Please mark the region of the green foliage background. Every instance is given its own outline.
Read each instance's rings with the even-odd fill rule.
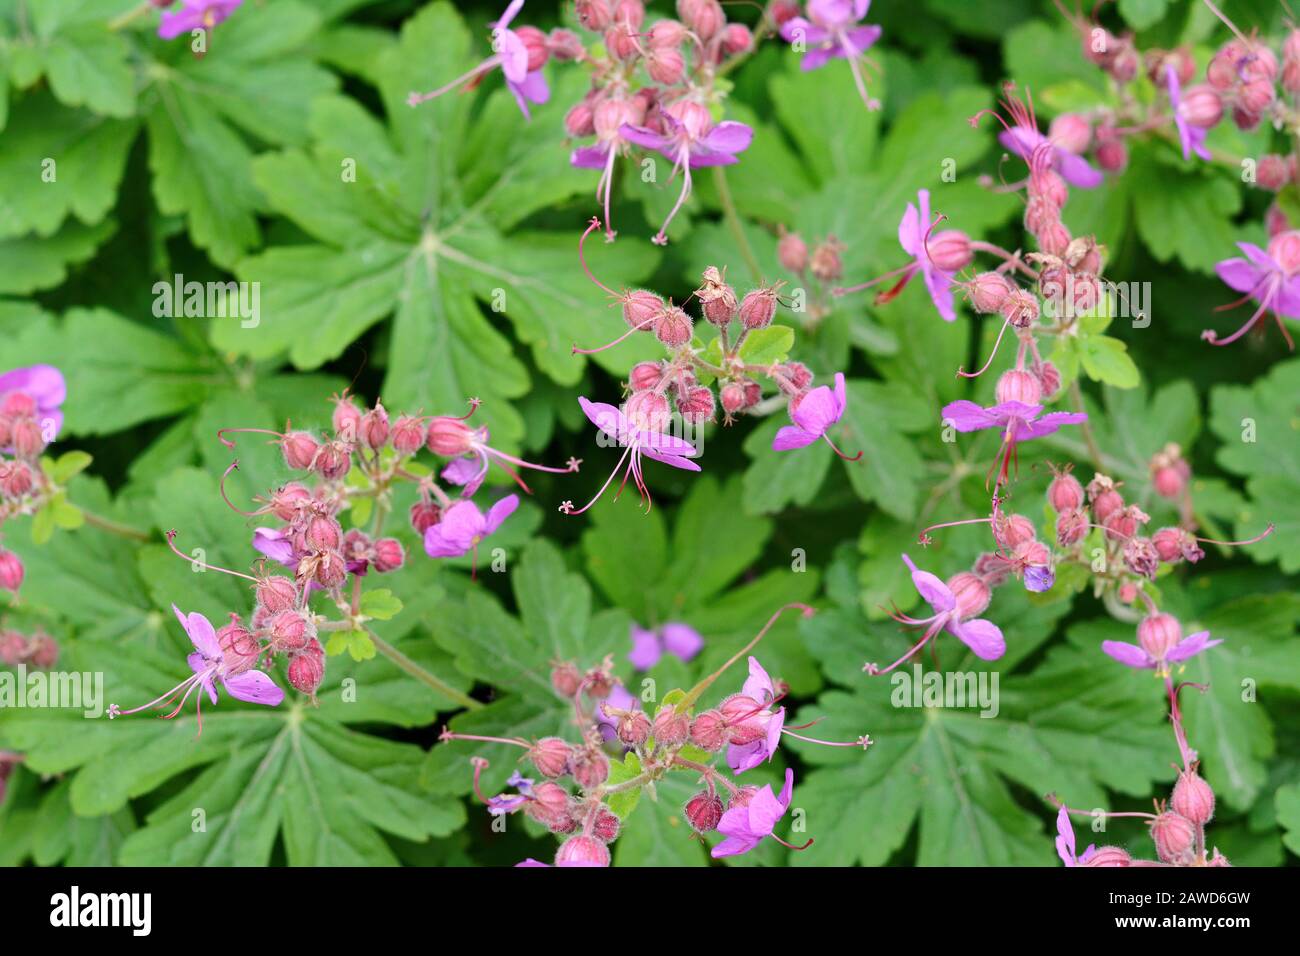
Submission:
[[[165,528],[225,567],[250,563],[249,528],[216,494],[228,457],[214,435],[221,426],[327,425],[330,394],[349,384],[393,409],[456,413],[476,394],[497,444],[542,460],[587,459],[580,477],[544,478],[501,536],[511,570],[471,585],[462,566],[415,557],[390,583],[405,608],[382,629],[386,640],[487,705],[464,713],[383,661],[331,657],[319,709],[293,699],[274,711],[222,701],[195,742],[193,719],[89,721],[70,711],[0,711],[0,746],[27,753],[0,808],[0,860],[8,864],[499,864],[552,855],[553,839],[530,825],[494,834],[470,797],[469,748],[433,745],[439,727],[534,736],[565,727],[546,678],[550,659],[615,656],[626,679],[629,623],[689,620],[709,641],[697,662],[664,662],[649,674],[663,690],[686,685],[725,659],[783,602],[811,601],[820,615],[775,629],[760,655],[826,737],[873,736],[869,753],[788,746],[813,848],[793,855],[769,841],[739,864],[1052,864],[1049,790],[1077,805],[1140,809],[1168,792],[1175,753],[1158,685],[1102,657],[1099,641],[1132,635],[1066,580],[1039,602],[1007,587],[988,612],[1007,632],[1000,717],[890,707],[888,685],[862,676],[862,661],[892,659],[907,645],[879,605],[915,600],[899,559],[924,523],[984,513],[989,440],[939,441],[938,406],[972,391],[951,373],[986,351],[992,327],[939,321],[918,287],[882,309],[853,297],[795,345],[795,357],[851,378],[842,445],[866,450],[864,463],[841,465],[823,445],[780,457],[768,450],[777,421],[711,431],[701,477],[651,467],[658,506],[646,517],[627,499],[568,520],[553,505],[589,494],[611,464],[577,411],[577,395],[609,400],[643,343],[581,359],[569,345],[608,340],[619,322],[577,269],[575,238],[593,210],[594,174],[569,168],[561,116],[586,88],[578,71],[549,66],[553,100],[526,125],[497,81],[410,111],[403,98],[459,73],[482,57],[495,4],[251,0],[215,33],[209,55],[104,24],[135,0],[0,0],[0,368],[54,361],[68,376],[67,423],[58,445],[95,456],[70,493],[77,505],[152,534],[145,546],[92,529],[4,528],[28,568],[22,602],[5,621],[56,635],[64,668],[104,671],[111,701],[140,702],[177,679],[184,639],[167,610],[171,602],[214,618],[249,610],[249,595],[232,579],[194,574],[160,544]],[[1166,141],[1135,145],[1128,171],[1095,192],[1074,191],[1064,216],[1075,235],[1093,231],[1109,248],[1108,278],[1151,283],[1151,327],[1096,329],[1059,360],[1082,379],[1109,469],[1160,524],[1174,519],[1146,482],[1146,461],[1168,441],[1180,441],[1193,462],[1198,520],[1215,534],[1250,536],[1270,520],[1279,531],[1263,544],[1160,579],[1160,594],[1189,630],[1207,626],[1227,642],[1187,669],[1211,690],[1186,699],[1190,734],[1220,801],[1211,839],[1237,864],[1279,865],[1300,855],[1300,595],[1300,366],[1274,336],[1219,351],[1198,341],[1229,294],[1211,272],[1238,239],[1262,241],[1266,196],[1242,185],[1236,168],[1186,164]],[[1046,116],[1112,96],[1051,4],[1036,0],[876,2],[879,115],[862,111],[846,69],[800,73],[794,53],[770,43],[735,74],[730,114],[757,126],[756,143],[727,177],[766,277],[776,279],[775,226],[843,240],[846,277],[867,277],[898,266],[897,220],[920,186],[956,228],[1016,247],[1019,201],[978,187],[1000,158],[989,123],[967,124],[1008,77],[1029,88]],[[709,263],[746,273],[708,176],[662,251],[648,241],[676,186],[620,183],[617,244],[592,248],[593,269],[611,285],[643,284],[683,300]],[[708,856],[680,820],[684,783],[637,802],[615,847],[616,865],[704,864]],[[171,277],[260,281],[262,322],[153,317],[153,284]],[[1119,0],[1118,13],[1146,44],[1194,43],[1201,64],[1223,33],[1199,3]],[[1017,509],[1038,517],[1047,461],[1087,458],[1078,436],[1063,436],[1022,461]],[[273,454],[246,443],[230,490],[244,499],[285,479]],[[979,532],[955,532],[924,556],[943,575],[965,566],[982,546]],[[1260,155],[1272,134],[1216,130],[1209,145],[1231,156]],[[1271,2],[1234,3],[1237,22],[1276,31],[1281,15]],[[489,788],[509,774],[515,755],[487,747]],[[520,21],[553,26],[567,13],[533,0]],[[1106,837],[1148,853],[1136,825]],[[339,168],[355,159],[359,182],[341,187]],[[357,703],[339,702],[342,680],[357,681]],[[939,182],[943,160],[956,161],[956,183]],[[207,833],[192,833],[193,808],[205,809]],[[43,159],[57,160],[57,181],[41,181]],[[507,311],[489,309],[494,289],[506,289]],[[1242,442],[1243,419],[1256,421],[1257,442]]]

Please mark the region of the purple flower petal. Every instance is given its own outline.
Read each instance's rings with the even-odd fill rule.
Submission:
[[[663,649],[658,635],[653,631],[638,627],[634,624],[631,629],[632,649],[628,656],[628,660],[639,670],[647,670],[654,666],[662,657]]]
[[[1183,638],[1180,642],[1165,655],[1165,661],[1173,663],[1184,661],[1196,655],[1209,648],[1223,643],[1222,639],[1210,641],[1210,631],[1201,631]]]
[[[907,554],[903,554],[902,559],[910,570],[913,583],[920,595],[935,611],[944,612],[953,610],[956,606],[956,598],[954,594],[942,580],[932,573],[918,569]]]
[[[247,702],[269,706],[278,706],[284,698],[284,691],[265,673],[255,670],[250,670],[238,675],[222,679],[223,686],[232,697]]]
[[[1149,669],[1155,667],[1154,663],[1146,651],[1139,646],[1120,641],[1104,641],[1101,646],[1103,652],[1117,661],[1129,667],[1140,669]]]
[[[694,629],[685,623],[677,622],[668,622],[662,629],[664,648],[684,662],[688,662],[696,656],[702,649],[704,645],[704,638]]]
[[[981,659],[991,661],[1000,659],[1005,653],[1006,646],[1004,636],[999,627],[983,618],[964,621],[953,621],[946,628],[961,640]]]

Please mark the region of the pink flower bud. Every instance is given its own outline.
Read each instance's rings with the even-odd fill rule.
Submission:
[[[1193,769],[1181,771],[1172,793],[1170,805],[1175,812],[1198,826],[1203,826],[1212,820],[1215,807],[1215,795],[1209,784]]]
[[[1182,638],[1182,631],[1179,622],[1172,615],[1161,612],[1144,617],[1137,627],[1138,644],[1154,659],[1163,660],[1165,656]]]
[[[1241,61],[1238,67],[1238,72],[1241,77],[1248,82],[1261,81],[1271,83],[1276,79],[1278,72],[1278,63],[1275,55],[1269,47],[1257,43]]]
[[[690,719],[686,714],[677,712],[674,706],[666,706],[657,713],[653,722],[651,732],[658,746],[674,747],[683,743],[690,737]]]
[[[555,832],[565,833],[572,832],[576,827],[572,815],[572,802],[568,792],[553,782],[544,782],[532,787],[532,797],[525,805],[525,813],[531,818]]]
[[[563,698],[570,699],[576,695],[581,684],[582,676],[577,667],[571,663],[562,663],[553,667],[551,674],[551,683],[554,690]]]
[[[562,28],[554,28],[547,37],[547,47],[551,55],[558,61],[570,61],[579,59],[584,55],[585,51],[581,38],[577,34],[570,30]]]
[[[53,668],[58,661],[59,649],[57,642],[47,634],[39,633],[32,637],[27,646],[28,662],[36,668],[45,669]]]
[[[579,21],[584,28],[596,32],[600,32],[608,28],[613,21],[613,13],[612,8],[608,0],[575,0],[575,10]]]
[[[720,389],[719,399],[724,411],[728,416],[746,407],[746,396],[744,386],[734,382],[729,382]]]
[[[1283,271],[1286,276],[1290,277],[1300,273],[1300,231],[1287,231],[1272,237],[1268,245],[1268,253]]]
[[[1300,59],[1289,58],[1284,60],[1281,83],[1285,91],[1293,94],[1300,91]]]
[[[560,866],[568,865],[579,866],[609,867],[610,863],[610,853],[605,844],[593,837],[582,835],[575,835],[566,840],[559,849],[555,857],[555,865]]]
[[[1108,477],[1101,475],[1096,475],[1088,485],[1086,490],[1092,509],[1094,520],[1097,524],[1102,524],[1115,512],[1124,507],[1123,497],[1115,490],[1114,482]]]
[[[1039,381],[1044,400],[1051,398],[1058,392],[1061,386],[1061,374],[1054,364],[1049,361],[1039,363],[1035,362],[1031,370]]]
[[[1149,517],[1141,509],[1134,505],[1129,505],[1110,514],[1102,523],[1106,531],[1107,538],[1112,541],[1124,541],[1134,536],[1142,525],[1149,521]]]
[[[620,741],[631,747],[636,747],[644,744],[649,737],[651,727],[649,719],[643,711],[632,711],[620,716],[616,725],[616,734]]]
[[[616,22],[628,24],[639,31],[643,24],[645,15],[645,8],[642,0],[614,0],[613,9],[613,17]]]
[[[968,267],[973,260],[973,253],[970,246],[970,239],[964,232],[957,230],[946,230],[931,236],[926,245],[926,250],[930,259],[941,271],[956,272]]]
[[[23,391],[12,391],[5,394],[0,400],[0,415],[11,417],[35,416],[38,409],[38,404],[32,396]]]
[[[423,422],[418,418],[406,416],[398,419],[392,429],[392,441],[394,449],[399,455],[408,456],[415,454],[423,445],[426,439],[426,434]]]
[[[661,433],[669,424],[671,414],[667,398],[655,392],[647,390],[633,393],[624,404],[624,414],[639,429]]]
[[[609,777],[609,761],[605,754],[596,749],[587,748],[575,752],[571,758],[571,765],[573,777],[580,787],[589,790],[599,786]]]
[[[21,416],[12,418],[10,428],[10,444],[15,455],[20,459],[35,460],[48,444],[37,420],[31,416]]]
[[[1082,865],[1086,867],[1126,867],[1132,864],[1131,856],[1126,849],[1115,846],[1104,846],[1097,849]]]
[[[1062,547],[1068,547],[1072,546],[1085,538],[1088,532],[1088,522],[1086,514],[1080,509],[1061,511],[1058,516],[1056,527],[1058,544]]]
[[[1115,53],[1107,68],[1112,77],[1120,84],[1125,84],[1132,81],[1138,73],[1141,65],[1139,56],[1131,43],[1122,43]]]
[[[801,390],[808,388],[812,383],[814,376],[810,369],[803,362],[789,362],[781,367],[786,377],[795,388]]]
[[[527,71],[532,72],[540,69],[546,64],[550,53],[546,34],[538,28],[526,25],[513,28],[514,33],[523,42],[528,54]]]
[[[649,330],[658,315],[665,311],[667,307],[662,299],[654,293],[638,290],[628,294],[624,300],[623,311],[624,319],[630,328],[645,330]]]
[[[23,635],[15,631],[0,631],[0,661],[11,667],[15,667],[27,658],[27,640]]]
[[[1071,240],[1070,232],[1061,221],[1057,220],[1048,224],[1036,235],[1040,249],[1049,255],[1063,256]]]
[[[529,751],[529,757],[536,769],[542,776],[553,779],[567,774],[572,749],[568,743],[561,738],[552,736],[539,739]]]
[[[305,613],[294,609],[277,612],[271,619],[268,626],[271,648],[274,653],[280,653],[304,649],[316,635],[316,630],[314,625]]]
[[[791,233],[783,231],[777,247],[778,261],[785,270],[794,273],[801,273],[808,267],[809,259],[809,253],[807,245],[797,233]]]
[[[669,348],[679,348],[690,343],[693,333],[693,324],[689,315],[678,307],[665,307],[660,310],[653,324],[654,335],[662,344]]]
[[[581,101],[575,105],[567,112],[564,120],[566,131],[571,137],[583,137],[592,135],[596,133],[594,109],[585,101]]]
[[[0,590],[6,590],[12,592],[18,592],[24,578],[24,567],[22,561],[15,552],[5,549],[0,549]]]
[[[1002,374],[995,388],[997,403],[1016,402],[1027,405],[1039,405],[1041,397],[1041,386],[1038,380],[1032,373],[1018,369],[1010,369]]]
[[[684,25],[677,20],[669,19],[660,19],[650,29],[648,37],[648,45],[653,48],[674,48],[679,47],[687,40],[687,31]]]
[[[445,457],[458,457],[472,450],[475,431],[459,419],[439,416],[430,419],[427,432],[426,447],[434,454]]]
[[[1013,288],[1007,279],[997,272],[983,272],[976,275],[962,286],[967,300],[977,312],[984,314],[998,312]]]
[[[1259,187],[1274,192],[1279,191],[1289,182],[1291,174],[1290,165],[1285,157],[1275,154],[1267,154],[1259,158],[1256,173],[1256,182]]]
[[[728,729],[722,714],[716,710],[708,710],[696,716],[692,722],[690,732],[690,740],[693,745],[710,753],[719,751],[728,741]]]
[[[350,469],[351,463],[351,448],[347,443],[337,440],[331,440],[320,445],[312,465],[316,473],[328,480],[336,480],[345,476]]]
[[[287,678],[291,686],[300,692],[309,695],[314,695],[323,680],[325,665],[325,657],[323,649],[317,640],[312,639],[302,651],[291,658],[287,670]]]
[[[723,52],[726,56],[736,56],[751,51],[754,46],[754,40],[753,33],[747,25],[740,23],[730,23],[725,26],[721,47]]]
[[[421,536],[431,527],[437,524],[441,517],[441,508],[436,504],[430,501],[418,501],[409,509],[409,517],[412,528]]]
[[[616,22],[604,32],[604,44],[609,55],[618,61],[627,62],[633,60],[639,53],[636,29],[626,24]]]
[[[1026,541],[1033,541],[1036,537],[1036,530],[1031,520],[1023,515],[999,513],[993,524],[993,534],[995,539],[1003,549],[1014,549]]]
[[[1259,119],[1274,101],[1275,95],[1275,88],[1271,80],[1254,80],[1244,84],[1238,96],[1237,107],[1234,111],[1234,120],[1241,129],[1251,129],[1258,125]],[[1243,121],[1238,112],[1243,115],[1254,117],[1253,121]]]
[[[332,425],[333,433],[347,441],[357,441],[362,412],[345,393],[343,396],[335,398],[335,405],[332,415]]]
[[[701,791],[690,798],[685,805],[684,810],[685,818],[692,829],[699,833],[705,833],[715,831],[723,813],[723,805],[716,793]]]
[[[1122,139],[1114,138],[1100,143],[1095,152],[1095,157],[1099,165],[1105,172],[1114,173],[1122,172],[1126,167],[1128,162],[1128,150]]]
[[[603,843],[607,844],[614,841],[619,834],[621,827],[621,822],[617,816],[602,806],[594,811],[591,831],[591,835]]]
[[[388,414],[381,404],[377,403],[375,407],[363,415],[360,425],[359,437],[370,449],[376,451],[384,447],[388,441],[390,430],[390,423]]]
[[[1019,329],[1027,329],[1034,325],[1040,317],[1040,307],[1037,297],[1028,291],[1017,287],[1012,289],[1003,300],[999,311],[1002,316],[1013,326]]]
[[[258,605],[273,613],[289,610],[296,606],[298,597],[297,585],[287,577],[277,575],[258,579],[255,588],[255,594]]]
[[[1235,39],[1227,43],[1216,52],[1207,67],[1207,80],[1216,90],[1226,90],[1234,86],[1239,80],[1238,65],[1246,54],[1244,46]]]
[[[965,621],[978,616],[988,608],[991,598],[991,590],[988,584],[979,576],[971,572],[960,572],[947,580],[947,585],[956,597],[958,614]]]
[[[254,665],[260,656],[262,649],[256,638],[239,620],[237,615],[231,614],[231,622],[216,630],[216,637],[219,645],[223,652],[223,659],[227,669],[227,673],[232,675],[242,673]]]
[[[304,506],[312,500],[311,491],[305,486],[297,482],[289,482],[272,493],[270,504],[271,512],[284,522],[292,522],[297,518]]]
[[[753,330],[765,328],[772,323],[777,306],[778,293],[775,287],[764,287],[748,292],[740,304],[739,315],[742,324],[746,329]]]
[[[313,577],[316,582],[323,587],[329,589],[341,586],[346,579],[347,573],[345,561],[340,553],[335,551],[326,551],[306,560],[313,561],[315,566]]]
[[[646,60],[647,71],[655,82],[668,86],[674,85],[680,82],[685,72],[685,60],[680,50],[674,47],[652,48]]]
[[[810,262],[810,269],[814,277],[822,282],[831,282],[842,278],[843,268],[841,256],[844,246],[833,236],[829,236],[814,248]]]
[[[309,519],[301,536],[301,550],[319,551],[336,550],[341,546],[342,538],[342,528],[337,520],[327,515],[314,515]]]
[[[1078,155],[1086,152],[1090,144],[1092,132],[1090,122],[1085,116],[1074,113],[1064,113],[1052,120],[1049,127],[1048,136],[1052,143],[1068,152]]]
[[[728,728],[728,742],[738,746],[749,744],[765,736],[768,717],[765,710],[759,702],[743,694],[735,694],[725,699],[718,709]]]
[[[1048,502],[1055,511],[1059,513],[1080,508],[1084,501],[1084,490],[1079,481],[1066,471],[1056,475],[1050,485],[1047,494]]]
[[[1174,466],[1165,466],[1157,469],[1153,472],[1153,483],[1156,491],[1162,497],[1173,499],[1180,497],[1186,485],[1186,480],[1182,473]]]
[[[32,468],[25,461],[15,460],[5,463],[0,463],[0,497],[14,500],[22,497],[30,491],[34,484]]]
[[[685,397],[679,398],[676,404],[678,411],[687,422],[700,423],[712,420],[715,408],[714,396],[710,388],[697,386],[690,388]]]
[[[405,554],[402,544],[396,538],[380,538],[374,545],[374,565],[377,573],[387,573],[402,567],[405,561]]]
[[[703,283],[696,291],[696,296],[701,303],[701,310],[706,320],[720,328],[729,324],[735,313],[737,302],[735,293],[731,286],[726,283],[719,269],[710,265],[703,273]]]
[[[1176,865],[1188,865],[1194,861],[1197,828],[1191,821],[1175,812],[1163,812],[1151,821],[1151,833],[1159,859],[1163,862]]]
[[[725,25],[725,16],[721,7],[717,0],[678,0],[677,9],[680,20],[705,43],[712,39]]]
[[[661,381],[663,374],[663,368],[659,362],[647,361],[636,364],[629,373],[629,385],[633,391],[642,391],[655,388]]]

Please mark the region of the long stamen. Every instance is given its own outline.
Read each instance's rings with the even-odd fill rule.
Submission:
[[[234,505],[228,496],[224,484],[231,472],[239,470],[239,460],[235,458],[223,473],[219,483],[219,492],[224,502],[234,511],[244,516],[251,517],[257,516],[264,513],[264,509],[257,511],[245,511]]]
[[[850,742],[839,741],[841,742],[828,741],[805,736],[795,733],[783,727],[782,733],[807,742],[834,747],[860,747],[865,750],[874,743],[868,734],[861,735],[856,741]]]
[[[652,240],[656,245],[667,245],[666,230],[680,209],[691,192],[692,184],[689,159],[690,159],[688,147],[682,147],[678,160],[679,167],[683,170],[683,185],[677,201],[665,220],[658,233]]]
[[[189,676],[174,687],[148,703],[128,710],[122,710],[115,705],[110,706],[109,712],[111,717],[123,716],[139,712],[156,706],[161,703],[169,703],[180,692],[199,678],[197,674]]]
[[[945,528],[978,524],[991,524],[993,519],[989,517],[964,519],[954,521],[938,523],[927,527],[919,534],[918,541],[921,545],[927,546],[933,542],[928,532]]]
[[[222,444],[229,449],[235,449],[235,442],[224,437],[228,433],[268,434],[282,440],[286,437],[284,434],[273,430],[256,428],[231,427],[219,429],[217,433],[217,437]]]
[[[879,676],[889,673],[910,659],[926,645],[940,630],[943,622],[942,615],[935,618],[920,640],[900,658],[887,667],[882,669],[873,663],[868,663],[863,666],[863,671],[870,676]]]
[[[1208,538],[1196,537],[1195,540],[1201,543],[1208,543],[1223,546],[1243,546],[1253,544],[1258,542],[1269,536],[1275,529],[1275,525],[1270,522],[1266,529],[1262,532],[1254,537],[1245,540],[1237,541],[1222,541]]]
[[[957,376],[971,378],[977,377],[984,373],[989,368],[999,349],[1007,329],[1010,324],[1010,319],[1005,319],[1000,330],[994,346],[985,364],[977,371],[973,373],[967,373],[960,366],[957,372]]]
[[[864,451],[859,451],[855,456],[850,456],[837,447],[837,445],[823,432],[822,438],[830,446],[837,456],[846,461],[853,462],[863,459]]]
[[[609,155],[602,176],[602,182],[604,186],[604,197],[603,202],[604,206],[606,229],[606,242],[612,242],[617,234],[612,227],[611,202],[614,168],[618,153],[612,142],[609,148]]]
[[[804,845],[794,845],[786,841],[772,833],[770,836],[777,842],[789,849],[797,851],[801,851],[807,849],[814,843],[814,839],[810,837]]]
[[[409,94],[407,100],[407,105],[413,108],[423,103],[442,95],[450,90],[483,74],[493,68],[501,62],[501,55],[494,55],[466,73],[447,84],[435,90],[422,94],[414,91]]]
[[[589,509],[605,492],[632,450],[633,445],[628,445],[619,461],[604,484],[590,501],[580,509],[573,510],[572,503],[566,501],[560,505],[559,510],[564,514],[574,516],[581,514]]]
[[[626,332],[607,344],[593,349],[580,349],[576,344],[571,347],[571,354],[582,354],[586,355],[595,354],[613,348],[635,333],[649,328],[653,323],[655,317],[650,317],[638,324],[629,328]]]
[[[878,284],[902,273],[914,271],[916,266],[915,262],[909,262],[903,266],[888,272],[872,280],[849,287],[836,287],[831,290],[833,296],[839,297],[860,291]]]
[[[258,579],[247,574],[208,564],[196,558],[179,551],[175,545],[174,541],[178,533],[175,529],[170,529],[165,534],[166,541],[170,549],[176,554],[194,566],[200,567],[206,570],[215,570],[252,581],[256,583]]]
[[[592,283],[615,299],[623,298],[595,277],[585,260],[584,245],[585,241],[592,231],[600,228],[600,220],[594,216],[580,238],[578,246],[578,255],[582,269]]]
[[[526,740],[522,738],[507,738],[492,736],[465,734],[450,731],[445,726],[439,735],[438,742],[465,741],[472,741],[507,744],[521,747],[525,749],[530,749],[532,745]]]

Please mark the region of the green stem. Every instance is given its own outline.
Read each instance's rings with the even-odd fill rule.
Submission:
[[[1102,452],[1097,444],[1091,425],[1091,421],[1085,418],[1081,425],[1081,429],[1091,458],[1095,467],[1100,470],[1105,468]],[[1085,410],[1081,389],[1077,377],[1071,384],[1070,389],[1071,399],[1076,411],[1083,414]]]
[[[113,31],[121,30],[150,12],[154,8],[153,4],[146,0],[140,5],[125,12],[107,23],[108,30]]]
[[[756,283],[762,283],[763,278],[762,270],[746,235],[726,179],[724,167],[716,166],[713,170],[714,181],[728,226]]]
[[[421,666],[381,638],[370,628],[366,626],[365,631],[371,639],[377,651],[387,658],[407,674],[467,709],[473,710],[482,708],[482,703],[455,689]]]
[[[85,509],[80,508],[86,523],[91,526],[103,531],[134,540],[145,542],[153,541],[152,535],[134,528],[109,520]]]

